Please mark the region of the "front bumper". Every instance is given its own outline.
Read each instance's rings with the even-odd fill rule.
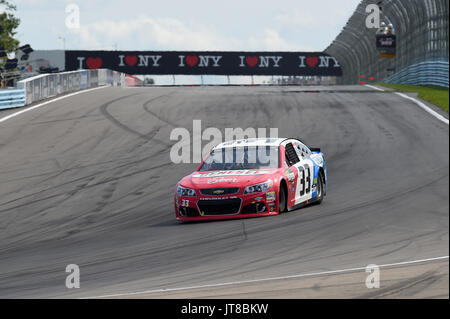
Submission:
[[[221,197],[215,196],[183,197],[175,196],[175,206],[176,218],[181,221],[219,220],[224,219],[249,218],[276,215],[278,214],[278,206],[276,191],[269,191],[265,193],[243,194],[232,196]]]

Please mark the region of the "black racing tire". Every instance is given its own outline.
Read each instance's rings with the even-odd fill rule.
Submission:
[[[287,210],[287,201],[286,197],[285,188],[281,185],[280,184],[279,197],[279,213],[281,214],[286,212]]]
[[[318,194],[317,199],[315,203],[318,205],[319,205],[322,203],[324,196],[325,189],[324,185],[325,185],[323,174],[320,172],[318,177],[318,181],[317,190]]]

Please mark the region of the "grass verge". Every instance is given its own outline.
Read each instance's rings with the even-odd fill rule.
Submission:
[[[418,86],[412,85],[396,84],[378,83],[378,85],[393,89],[399,92],[413,92],[418,93],[418,97],[421,99],[431,103],[441,108],[447,112],[449,112],[449,89],[447,88],[436,86]]]

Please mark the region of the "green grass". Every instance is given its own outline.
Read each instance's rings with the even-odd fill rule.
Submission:
[[[449,112],[449,89],[447,88],[436,86],[420,86],[397,84],[393,84],[379,83],[379,85],[389,88],[393,89],[399,92],[414,92],[418,93],[419,98],[426,101],[438,106],[447,112]]]

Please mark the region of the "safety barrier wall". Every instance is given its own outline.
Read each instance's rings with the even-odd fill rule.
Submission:
[[[51,74],[45,74],[19,81],[17,87],[24,92],[24,105],[28,105],[35,102],[63,94],[69,93],[85,89],[103,86],[107,85],[112,86],[125,86],[125,74],[110,70],[104,69],[100,69],[96,70],[83,70]]]
[[[449,11],[449,0],[362,0],[342,31],[325,51],[339,60],[343,70],[343,76],[338,80],[340,84],[357,84],[363,75],[365,78],[374,77],[377,82],[387,81],[398,83],[443,85],[448,87],[449,33],[448,15]],[[375,36],[376,30],[367,28],[366,23],[367,14],[366,9],[369,4],[379,4],[382,8],[381,21],[393,24],[397,35],[397,50],[395,59],[380,59],[376,46]],[[442,72],[446,66],[441,63],[447,63],[447,74]],[[438,71],[434,74],[430,73],[434,70]]]
[[[0,90],[0,109],[4,109],[11,108],[20,107],[25,105],[25,93],[23,89],[18,89],[20,90]]]
[[[431,62],[425,62],[419,63],[415,65],[410,66],[390,77],[386,78],[383,82],[388,83],[398,83],[420,85],[433,85],[445,87],[449,87],[449,62],[444,62],[433,61]]]

